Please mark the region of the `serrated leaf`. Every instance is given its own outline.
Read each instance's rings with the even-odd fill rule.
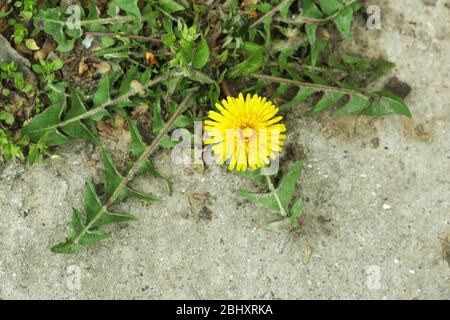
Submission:
[[[326,41],[322,39],[318,38],[315,43],[311,48],[311,65],[314,66],[316,65],[320,55],[325,49],[327,45],[327,41]]]
[[[126,117],[129,127],[131,138],[131,150],[134,160],[141,156],[147,146],[144,142],[140,133],[134,121],[128,116]],[[172,189],[169,181],[156,170],[150,160],[146,159],[143,163],[140,170],[143,172],[147,172],[152,177],[159,179],[163,181],[169,194],[171,194]]]
[[[388,71],[392,70],[395,66],[395,64],[389,61],[382,59],[376,59],[372,61],[371,62],[371,66],[373,70],[374,70],[372,75],[367,79],[367,83],[370,83],[376,80],[387,73]]]
[[[300,88],[296,95],[291,101],[280,106],[280,110],[285,110],[299,105],[299,104],[304,102],[316,92],[317,92],[317,90],[310,88]]]
[[[376,98],[372,103],[369,108],[364,111],[363,114],[373,116],[384,116],[394,114],[406,116],[411,118],[411,113],[408,107],[400,97],[394,95],[389,92],[385,91],[375,92]]]
[[[291,226],[295,229],[299,229],[301,226],[298,220],[302,212],[303,208],[303,199],[301,198],[294,203],[291,209],[290,216]]]
[[[23,130],[24,135],[29,136],[33,142],[39,141],[42,137],[46,136],[45,143],[49,146],[54,146],[63,144],[68,143],[71,139],[66,136],[56,128],[60,121],[61,116],[65,108],[66,103],[64,99],[64,102],[50,106],[38,115],[33,118],[32,120]]]
[[[253,53],[247,58],[242,62],[235,66],[231,69],[228,72],[228,76],[231,78],[235,78],[239,76],[247,76],[254,72],[255,72],[260,69],[262,65],[264,60],[263,51],[258,51]]]
[[[128,187],[126,188],[125,189],[126,197],[132,197],[146,201],[156,201],[160,200],[159,197],[155,196],[154,195],[138,191]]]
[[[87,221],[90,222],[94,219],[95,219],[99,212],[103,211],[103,206],[100,199],[97,194],[94,186],[92,182],[88,180],[85,184],[84,193],[84,209],[87,215]]]
[[[82,245],[89,245],[94,243],[105,239],[110,237],[110,234],[100,231],[94,230],[96,231],[88,231],[82,235],[78,241],[79,244]]]
[[[165,137],[161,139],[160,146],[162,148],[169,150],[173,149],[176,145],[180,143],[180,140],[172,140],[170,136],[168,135],[165,136]]]
[[[367,97],[361,95],[355,94],[353,95],[352,95],[349,101],[342,107],[337,110],[333,113],[333,116],[339,116],[359,113],[368,108],[370,101]]]
[[[181,60],[184,65],[188,65],[192,61],[194,48],[194,42],[190,40],[182,39],[180,41],[180,54]]]
[[[81,214],[77,209],[73,208],[73,211],[71,220],[71,224],[70,226],[72,230],[75,234],[80,232],[83,230],[84,226],[84,222]]]
[[[138,0],[113,0],[112,3],[116,4],[118,7],[126,12],[136,16],[139,19],[141,19],[141,14],[138,5]]]
[[[306,25],[305,30],[307,35],[308,41],[312,47],[313,46],[314,46],[316,42],[316,33],[318,26],[313,24],[309,24],[311,25]]]
[[[310,0],[304,0],[302,1],[303,9],[303,16],[310,18],[319,19],[323,18],[324,17],[322,13],[316,5],[315,3]]]
[[[116,167],[110,154],[105,149],[101,149],[102,157],[104,164],[104,171],[106,186],[107,196],[111,197],[122,182],[123,182],[124,178],[120,173]],[[137,191],[129,187],[124,187],[115,202],[119,202],[123,201],[126,197],[136,197],[143,200],[152,201],[158,200],[159,199],[155,196]]]
[[[84,207],[87,217],[87,223],[93,223],[92,228],[98,228],[105,225],[118,222],[124,222],[128,221],[137,220],[135,216],[127,214],[122,214],[112,213],[104,210],[103,205],[95,190],[95,188],[91,181],[87,181],[85,186],[84,199]]]
[[[57,82],[59,83],[54,83],[51,85],[47,85],[45,88],[47,91],[49,97],[52,104],[56,104],[65,103],[66,97],[66,88],[68,87],[68,83],[66,82]],[[38,65],[32,65],[34,66],[32,67],[36,66]]]
[[[296,185],[297,180],[300,173],[303,165],[303,161],[300,161],[293,165],[290,171],[285,175],[283,177],[278,187],[273,194],[272,192],[266,193],[253,193],[245,190],[241,190],[240,195],[247,199],[249,201],[264,207],[270,211],[276,213],[280,213],[281,209],[278,200],[286,213],[288,210],[288,206],[292,200]]]
[[[209,59],[209,48],[206,40],[202,37],[200,40],[199,44],[197,46],[192,62],[193,67],[196,69],[200,69],[204,67],[207,63]]]
[[[63,132],[70,136],[74,138],[85,139],[89,140],[95,144],[100,146],[100,141],[95,130],[95,126],[91,125],[89,128],[86,124],[80,121],[76,121],[67,125],[62,128]],[[66,115],[64,119],[68,120],[87,112],[87,110],[83,102],[80,94],[77,90],[73,90],[72,95],[72,102],[70,111]],[[89,119],[84,121],[86,122],[90,121]]]
[[[320,7],[322,10],[326,15],[330,15],[343,8],[344,6],[341,0],[320,0],[319,5],[320,3]]]
[[[339,30],[345,39],[349,39],[351,36],[351,25],[353,17],[353,11],[352,7],[348,6],[337,15],[333,20]]]
[[[100,215],[98,219],[93,226],[93,228],[98,228],[109,224],[133,221],[135,221],[139,219],[133,215],[129,214],[121,214],[106,212],[105,212]]]
[[[94,107],[98,106],[110,100],[110,93],[109,78],[110,77],[106,76],[100,80],[98,84],[97,89],[94,95],[93,100]]]
[[[131,88],[131,81],[137,79],[138,75],[137,67],[135,66],[130,66],[132,67],[128,68],[121,81],[119,89],[119,95],[122,95],[127,93]]]
[[[310,109],[307,113],[308,116],[311,116],[315,114],[325,110],[331,107],[337,103],[345,94],[340,92],[329,91],[324,94],[324,95],[320,101]]]
[[[258,184],[263,182],[264,181],[264,177],[261,173],[261,170],[259,169],[255,170],[239,171],[234,172],[238,175],[246,178],[251,179],[253,182],[258,183]]]
[[[370,68],[370,63],[367,61],[358,57],[344,54],[341,57],[344,62],[351,65],[355,67],[355,70],[366,70]]]
[[[158,1],[158,4],[161,8],[169,13],[174,13],[180,11],[185,10],[185,7],[184,7],[175,1],[173,0],[162,0]]]
[[[97,107],[109,101],[110,101],[110,87],[109,78],[108,76],[104,76],[99,82],[95,93],[93,99],[93,107]],[[101,119],[107,115],[108,115],[108,111],[100,111],[91,117],[92,120],[97,121],[101,120]]]
[[[101,150],[104,168],[104,173],[106,185],[106,190],[108,197],[111,197],[114,193],[123,180],[124,179],[115,166],[111,156],[105,149]],[[124,199],[126,195],[124,194],[118,197],[116,201],[120,202]]]
[[[82,248],[81,245],[72,243],[70,240],[66,240],[66,242],[58,244],[51,248],[51,250],[53,253],[64,254],[76,254],[80,252]]]

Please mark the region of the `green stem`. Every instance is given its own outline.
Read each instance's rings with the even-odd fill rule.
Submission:
[[[270,178],[270,176],[266,175],[266,180],[270,191],[273,195],[275,198],[280,209],[280,212],[283,217],[286,217],[287,215],[287,214],[284,207],[283,206],[281,200],[278,195],[274,186]]]
[[[103,18],[95,19],[81,20],[80,23],[81,26],[85,25],[94,24],[101,24],[99,25],[107,24],[124,23],[131,22],[137,19],[135,16],[117,16],[119,17]],[[66,25],[67,21],[63,20],[59,20],[44,18],[33,18],[36,19],[38,23],[40,21],[49,22],[61,25]]]
[[[307,23],[308,24],[323,24],[328,22],[334,19],[341,11],[341,10],[325,18],[311,18],[303,16],[298,16],[294,19],[290,19],[278,18],[275,20],[277,21],[289,24],[300,25]]]
[[[116,17],[106,18],[92,19],[79,21],[81,25],[96,24],[107,24],[124,23],[131,22],[137,19],[135,16],[120,16]]]
[[[337,92],[346,94],[351,95],[358,95],[366,99],[370,99],[370,97],[358,91],[351,89],[341,88],[324,85],[298,81],[284,78],[259,74],[252,74],[251,77],[268,82],[284,83],[299,87],[304,87],[314,89],[318,91],[326,91]]]
[[[338,16],[342,11],[346,9],[353,4],[353,2],[345,6],[331,15],[324,18],[314,18],[302,16],[296,16],[295,19],[286,19],[282,18],[276,19],[278,21],[289,24],[300,25],[307,23],[308,24],[323,24],[328,22],[332,20]]]
[[[117,187],[113,193],[91,221],[87,224],[79,234],[73,241],[74,244],[77,244],[84,234],[90,230],[100,218],[119,197],[123,190],[139,171],[142,165],[157,148],[161,141],[172,128],[175,122],[189,104],[193,96],[193,92],[190,92],[183,100],[174,113],[167,122],[162,130],[158,134],[149,146],[144,151],[139,158],[138,158],[122,181]]]
[[[94,32],[88,31],[84,34],[91,36],[106,37],[106,36],[118,38],[119,37],[123,37],[133,39],[141,40],[145,42],[162,43],[162,40],[157,38],[150,37],[139,35],[128,34],[124,34],[109,32]]]

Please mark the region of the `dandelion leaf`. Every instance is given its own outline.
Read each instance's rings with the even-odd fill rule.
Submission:
[[[352,95],[349,101],[342,107],[337,110],[333,113],[333,116],[339,116],[351,114],[356,114],[361,112],[366,109],[369,105],[370,104],[370,100],[366,97],[361,95],[355,94],[353,95]]]
[[[302,212],[303,208],[303,199],[301,198],[294,203],[291,209],[290,216],[291,217],[289,217],[292,228],[297,229],[299,229],[301,226],[299,222],[299,218]]]
[[[296,185],[297,180],[300,173],[303,165],[303,161],[299,161],[293,166],[287,174],[283,176],[279,185],[275,192],[263,193],[253,193],[245,190],[241,190],[240,194],[249,201],[253,203],[257,204],[269,210],[270,212],[279,213],[284,209],[285,212],[288,212],[288,207],[292,200],[295,191]],[[280,202],[283,208],[280,208]]]
[[[49,107],[41,113],[33,118],[33,120],[25,127],[23,131],[24,135],[29,136],[34,143],[38,141],[45,136],[45,141],[46,145],[50,146],[54,146],[63,144],[68,143],[71,139],[62,133],[57,127],[60,122],[61,116],[65,108],[66,102],[65,99],[62,103],[55,104]]]
[[[131,138],[131,152],[134,159],[136,159],[141,156],[147,146],[143,140],[141,135],[134,121],[128,116],[126,117],[129,127]],[[171,194],[171,185],[168,179],[163,176],[156,170],[151,162],[147,159],[142,163],[141,171],[147,173],[151,176],[162,181],[164,184],[169,194]]]
[[[299,104],[304,102],[314,94],[317,90],[310,88],[300,88],[296,95],[291,101],[280,106],[280,110],[285,110],[299,105]]]
[[[341,98],[345,96],[345,94],[340,92],[327,91],[324,95],[321,100],[310,109],[307,114],[308,115],[310,116],[328,109],[337,103]]]
[[[385,91],[381,91],[376,93],[375,94],[375,98],[370,107],[364,110],[363,114],[373,116],[384,116],[394,114],[406,116],[411,118],[411,113],[408,107],[401,98],[394,95],[389,92]]]
[[[114,164],[111,156],[104,148],[102,151],[102,156],[104,164],[104,172],[106,184],[106,188],[107,194],[110,197],[115,193],[120,184],[124,182],[124,177],[120,173]],[[137,191],[127,186],[126,185],[117,197],[115,202],[119,202],[123,201],[126,197],[135,197],[143,200],[152,201],[158,200],[158,197],[152,195]]]
[[[137,220],[136,217],[130,214],[122,214],[110,212],[107,207],[108,206],[121,201],[128,197],[135,197],[140,199],[152,201],[157,200],[156,196],[137,191],[123,184],[125,178],[119,172],[114,163],[110,154],[103,148],[102,153],[106,186],[107,199],[115,198],[113,203],[108,202],[105,206],[97,193],[94,184],[90,181],[86,182],[84,190],[84,215],[76,209],[73,209],[69,235],[64,242],[53,247],[52,251],[56,253],[74,254],[80,252],[83,245],[89,245],[109,237],[109,234],[97,229],[109,224]],[[119,187],[121,191],[119,195],[115,194]]]
[[[64,98],[59,102],[49,107],[33,118],[29,124],[24,128],[23,133],[30,138],[33,142],[44,141],[47,146],[54,146],[68,143],[76,139],[86,139],[97,145],[101,145],[95,127],[95,122],[91,119],[77,120],[78,117],[88,112],[81,97],[81,93],[77,90],[73,90],[71,97],[71,109],[63,116],[68,101]]]
[[[95,144],[100,145],[99,139],[95,130],[95,126],[89,118],[85,122],[79,121],[73,122],[63,127],[62,131],[63,130],[68,136],[79,139],[84,139],[89,140]],[[72,99],[71,108],[69,112],[65,116],[64,120],[68,120],[88,112],[81,98],[80,94],[76,89],[72,93]]]

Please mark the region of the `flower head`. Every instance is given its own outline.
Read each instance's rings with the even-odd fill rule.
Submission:
[[[216,162],[220,164],[229,163],[229,170],[246,171],[248,167],[253,169],[260,168],[270,163],[270,159],[276,160],[276,153],[282,152],[283,140],[287,137],[281,133],[286,131],[285,125],[280,123],[282,117],[277,115],[279,109],[265,98],[254,95],[247,94],[246,99],[241,92],[237,98],[229,97],[216,105],[218,112],[211,110],[208,115],[209,119],[205,121],[205,130],[208,137],[204,140],[205,144],[211,144]]]

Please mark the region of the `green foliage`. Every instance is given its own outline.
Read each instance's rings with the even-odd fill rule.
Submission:
[[[309,101],[315,101],[307,114],[312,116],[322,112],[332,112],[333,116],[349,115],[385,116],[391,114],[412,116],[402,99],[386,91],[368,92],[367,87],[393,69],[393,64],[382,59],[368,59],[340,49],[350,38],[354,14],[361,8],[360,2],[351,0],[255,1],[235,1],[204,3],[180,0],[142,1],[135,0],[83,1],[70,8],[62,1],[40,2],[38,10],[36,0],[6,1],[0,11],[0,19],[4,19],[5,32],[15,44],[26,47],[34,54],[39,53],[45,42],[56,43],[56,50],[44,58],[33,59],[32,70],[37,77],[37,87],[29,84],[15,63],[0,62],[0,151],[5,159],[13,157],[23,159],[28,149],[28,164],[41,162],[51,147],[81,139],[86,140],[101,148],[101,142],[96,127],[100,121],[119,115],[125,119],[131,135],[131,161],[126,176],[120,174],[108,152],[102,148],[107,195],[98,195],[92,182],[86,182],[84,210],[73,210],[69,236],[65,242],[53,248],[55,252],[76,253],[84,246],[109,237],[100,227],[108,223],[133,220],[134,216],[111,213],[108,208],[130,196],[153,201],[155,197],[131,189],[126,185],[136,173],[146,173],[162,182],[170,194],[170,183],[154,167],[150,159],[141,159],[151,147],[173,148],[177,143],[169,138],[168,128],[192,128],[193,121],[204,119],[208,108],[229,93],[220,91],[229,86],[233,94],[240,92],[257,92],[278,103],[283,111]],[[296,230],[300,228],[299,217],[302,211],[302,199],[294,201],[295,185],[302,166],[300,161],[284,176],[276,189],[270,191],[271,181],[267,180],[270,192],[265,194],[242,193],[245,198],[283,216],[281,221]],[[180,106],[177,102],[188,90],[195,90],[195,105],[190,112],[172,119]],[[31,107],[18,118],[17,109],[11,102],[18,93],[32,101]],[[78,75],[76,68],[81,56],[89,69],[88,75]],[[97,73],[92,66],[96,63],[106,64],[110,70]],[[262,176],[255,172],[249,175],[259,182]],[[146,141],[151,139],[158,143],[148,146]],[[82,82],[90,82],[91,86],[83,87]],[[80,20],[75,19],[78,12]]]
[[[17,17],[8,19],[8,25],[13,28],[13,32],[12,37],[15,44],[21,43],[28,34],[28,29],[24,25],[24,23],[28,22],[33,16],[36,11],[36,0],[26,0],[20,1],[6,0],[2,1],[0,11],[0,19],[5,18],[12,15],[13,11],[17,11]]]
[[[9,23],[9,25],[14,27],[14,31],[13,36],[14,42],[17,44],[21,43],[28,33],[27,29],[20,23],[15,20],[16,19],[10,19],[8,23]]]
[[[24,156],[22,151],[22,147],[20,144],[12,142],[11,132],[8,130],[0,129],[0,155],[1,157],[2,155],[5,160],[10,160],[8,159],[13,158],[24,159]]]
[[[32,88],[31,84],[25,82],[23,73],[19,71],[16,62],[8,62],[0,61],[0,80],[10,80],[10,82],[12,78],[14,84],[14,88],[20,91],[25,93],[29,93]],[[0,85],[0,88],[2,88],[2,85]]]
[[[209,60],[209,50],[208,45],[205,39],[205,38],[202,37],[199,42],[196,48],[194,55],[193,54],[192,64],[195,69],[201,69],[206,65]]]
[[[176,12],[185,10],[185,8],[181,5],[176,2],[177,1],[171,0],[160,0],[158,4],[160,7],[162,9],[171,14],[176,13]]]
[[[300,215],[302,210],[302,199],[298,200],[291,206],[296,188],[296,183],[302,169],[303,161],[300,161],[293,165],[289,172],[283,176],[277,188],[273,190],[270,190],[272,185],[269,177],[267,177],[270,191],[267,193],[253,193],[249,191],[243,190],[240,191],[240,195],[249,201],[265,208],[271,212],[276,213],[284,218],[288,218],[291,223],[292,228],[297,229],[300,227],[298,221]]]
[[[135,160],[140,157],[145,150],[148,146],[145,143],[134,121],[128,116],[126,116],[127,122],[128,123],[131,137],[131,152],[134,159]],[[159,179],[164,182],[166,188],[170,195],[172,190],[171,187],[170,182],[157,171],[149,159],[146,159],[141,166],[140,170],[147,173],[151,176],[155,178]]]
[[[98,145],[99,143],[95,127],[90,119],[83,120],[75,120],[79,117],[87,113],[86,107],[80,98],[78,92],[74,91],[72,95],[72,104],[70,109],[64,117],[65,124],[61,125],[61,121],[66,105],[66,99],[49,107],[39,115],[33,118],[32,122],[24,128],[23,132],[26,136],[30,137],[32,141],[40,141],[43,137],[45,143],[49,146],[54,146],[64,144],[76,139],[87,139]]]
[[[376,93],[375,99],[369,108],[363,110],[363,114],[374,116],[384,116],[394,114],[403,115],[411,118],[411,113],[409,109],[402,99],[394,95],[387,91],[381,91]]]
[[[36,74],[41,75],[42,75],[43,79],[47,84],[47,85],[51,85],[55,80],[55,72],[59,70],[63,67],[64,63],[62,59],[58,58],[56,60],[50,61],[42,60],[44,59],[39,60],[39,64],[34,64],[32,65],[32,69]]]
[[[248,57],[240,63],[235,66],[228,71],[228,76],[233,79],[240,76],[247,76],[259,70],[264,62],[264,52],[262,48],[250,53]]]
[[[10,62],[0,61],[0,156],[5,160],[12,158],[16,158],[22,160],[24,159],[25,149],[29,144],[29,140],[27,138],[23,138],[20,133],[14,130],[20,123],[19,119],[16,119],[15,112],[14,101],[23,96],[32,98],[36,95],[31,84],[26,82],[24,75],[18,68],[17,64],[14,62]],[[39,100],[35,98],[37,103]]]
[[[115,0],[110,3],[108,12],[111,17],[99,18],[97,10],[93,1],[89,1],[89,13],[86,17],[85,11],[82,7],[78,5],[67,11],[63,8],[48,8],[39,11],[34,20],[36,28],[42,27],[47,34],[51,35],[58,45],[57,50],[61,52],[69,52],[74,48],[75,40],[81,37],[83,29],[90,31],[101,31],[106,30],[103,25],[113,25],[114,30],[118,31],[125,30],[129,31],[141,29],[141,17],[140,12],[137,6],[137,0],[129,1]],[[117,15],[117,9],[121,9],[129,15]],[[110,39],[103,43],[109,45],[115,43]],[[80,21],[77,19],[79,14]]]
[[[109,224],[137,220],[137,218],[131,214],[115,213],[111,212],[108,207],[117,202],[121,202],[128,197],[134,197],[148,201],[158,200],[155,196],[138,191],[126,186],[126,182],[116,167],[110,154],[103,148],[102,153],[106,190],[108,202],[103,204],[99,195],[98,195],[94,185],[91,181],[86,181],[84,192],[84,214],[74,208],[72,213],[72,217],[70,227],[70,232],[65,242],[59,244],[53,247],[52,251],[56,253],[74,254],[79,252],[82,248],[82,246],[89,245],[109,237],[109,233],[99,230],[102,227]]]

